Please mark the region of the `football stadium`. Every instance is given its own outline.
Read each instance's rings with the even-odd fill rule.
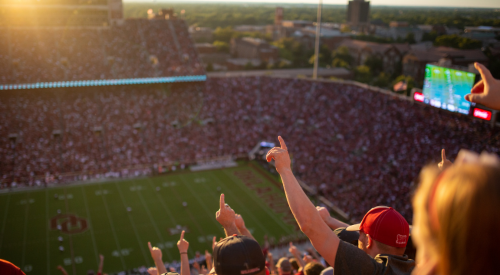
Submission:
[[[161,274],[162,270],[183,275],[212,274],[265,274],[263,267],[272,274],[313,274],[314,265],[335,267],[335,272],[350,269],[354,275],[363,265],[342,266],[347,261],[341,252],[368,253],[367,261],[375,261],[388,245],[368,224],[375,206],[385,206],[383,214],[398,219],[386,231],[401,229],[393,246],[412,256],[404,259],[407,273],[414,269],[415,242],[411,243],[409,224],[415,226],[414,214],[419,201],[430,198],[426,212],[442,205],[434,200],[453,189],[450,182],[445,192],[435,186],[431,195],[423,195],[419,184],[431,167],[445,169],[436,181],[442,186],[452,172],[481,186],[498,180],[496,156],[500,147],[500,134],[492,121],[496,114],[495,107],[471,103],[463,98],[473,88],[475,75],[428,65],[423,91],[416,91],[409,97],[353,81],[265,75],[233,76],[206,72],[184,20],[168,9],[149,19],[123,19],[122,2],[118,0],[81,1],[69,0],[27,1],[25,5],[6,5],[1,7],[6,15],[0,21],[0,220],[0,258],[18,267],[20,274]],[[460,203],[465,195],[458,191],[455,203],[464,207],[462,221],[468,219],[468,209],[483,209],[483,203],[498,202],[498,187],[481,194],[494,196],[469,204]],[[364,236],[376,244],[362,250],[351,246],[341,233],[333,234],[332,230],[361,222],[355,231],[354,242],[362,246]],[[432,230],[446,230],[451,225],[440,219],[456,215],[456,208],[439,208],[430,220]],[[222,260],[223,256],[239,255],[234,240],[245,242],[247,261],[236,267],[238,260]],[[466,174],[470,163],[486,164],[471,170],[477,177]],[[498,253],[483,246],[484,256],[497,257]],[[257,242],[263,249],[250,253],[251,242]],[[489,219],[479,217],[477,222],[487,228]],[[476,194],[464,183],[467,194]],[[489,157],[472,153],[489,152]],[[239,267],[237,273],[225,271]],[[188,249],[180,234],[190,245]]]

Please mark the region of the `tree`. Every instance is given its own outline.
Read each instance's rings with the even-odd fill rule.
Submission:
[[[254,69],[254,68],[253,64],[249,61],[245,64],[244,69],[245,70],[250,70]]]
[[[439,36],[437,32],[436,31],[432,31],[428,33],[427,32],[423,34],[422,38],[422,42],[429,41],[434,43],[437,37]]]
[[[332,61],[332,65],[333,67],[337,67],[350,68],[351,66],[354,62],[354,57],[350,54],[349,50],[346,46],[342,46],[333,51],[331,57]]]
[[[229,53],[229,44],[227,42],[221,41],[214,41],[213,44],[213,46],[215,46],[218,52],[227,53]]]
[[[381,72],[378,76],[373,83],[373,85],[374,85],[381,88],[388,88],[391,82],[391,78],[390,75],[384,72]]]
[[[404,40],[406,42],[410,44],[414,44],[416,43],[415,36],[413,32],[409,32],[406,36]]]
[[[401,75],[395,79],[392,83],[392,86],[402,81],[405,81],[407,85],[407,89],[403,91],[397,92],[403,94],[409,96],[411,91],[415,86],[415,82],[414,79],[410,76]]]
[[[224,27],[226,28],[217,27],[215,31],[213,32],[213,36],[214,40],[229,43],[231,39],[235,35],[235,31],[231,28],[233,27]]]
[[[383,61],[381,58],[371,55],[366,59],[366,60],[364,64],[365,65],[369,67],[371,72],[375,75],[379,74],[383,69]]]
[[[303,45],[299,42],[293,38],[290,37],[286,38],[281,38],[271,44],[279,48],[280,58],[286,59],[292,62],[292,67],[303,67],[308,65],[308,60],[309,56]]]
[[[482,47],[482,43],[481,41],[468,38],[457,35],[443,35],[438,37],[437,37],[434,44],[436,46],[442,46],[455,48],[460,49],[478,49]]]
[[[212,63],[210,61],[207,65],[206,70],[208,72],[214,71],[214,68]]]
[[[355,74],[355,79],[356,81],[368,84],[371,82],[372,76],[371,72],[369,67],[365,65],[357,66],[354,72]]]

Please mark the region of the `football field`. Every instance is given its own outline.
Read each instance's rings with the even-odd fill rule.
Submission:
[[[247,227],[261,244],[265,235],[276,238],[296,234],[296,226],[280,187],[279,179],[252,162],[244,162],[233,168],[193,172],[187,170],[152,177],[68,185],[57,187],[18,192],[0,193],[0,258],[13,262],[28,274],[60,274],[56,267],[61,264],[70,274],[86,274],[89,269],[97,271],[99,254],[104,255],[104,273],[113,273],[145,266],[154,266],[149,252],[147,242],[162,249],[164,262],[179,261],[177,242],[182,228],[186,229],[185,239],[190,243],[189,258],[193,258],[196,250],[203,254],[205,250],[210,250],[212,236],[223,237],[224,231],[215,219],[215,212],[219,209],[219,193],[224,193],[228,204],[244,218]],[[65,251],[58,250],[61,245]]]

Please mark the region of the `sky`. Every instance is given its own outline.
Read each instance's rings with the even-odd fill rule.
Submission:
[[[370,5],[385,6],[422,6],[457,7],[464,7],[487,8],[500,8],[500,0],[424,0],[372,0]],[[269,1],[263,0],[185,0],[181,2],[221,2],[244,3],[300,3],[318,3],[318,0],[273,0]],[[176,0],[122,0],[125,2],[180,2],[182,1]],[[323,4],[330,4],[345,5],[349,0],[323,0]]]

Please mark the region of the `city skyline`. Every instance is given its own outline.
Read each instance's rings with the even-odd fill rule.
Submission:
[[[500,8],[500,1],[496,0],[489,0],[475,1],[473,2],[469,0],[443,0],[439,1],[427,0],[422,0],[417,2],[409,1],[402,2],[398,0],[371,0],[371,6],[386,6],[431,7],[452,7],[485,8]],[[270,4],[274,3],[285,4],[314,4],[318,3],[318,0],[272,0],[268,1],[262,0],[186,0],[182,3],[198,2],[215,3],[220,2],[225,3],[229,2],[234,3],[261,3]],[[154,2],[158,3],[165,2],[182,2],[180,1],[158,0],[122,0],[125,2],[129,2],[150,3]],[[322,4],[343,5],[347,5],[348,0],[324,0]],[[500,17],[500,10],[499,15]]]

